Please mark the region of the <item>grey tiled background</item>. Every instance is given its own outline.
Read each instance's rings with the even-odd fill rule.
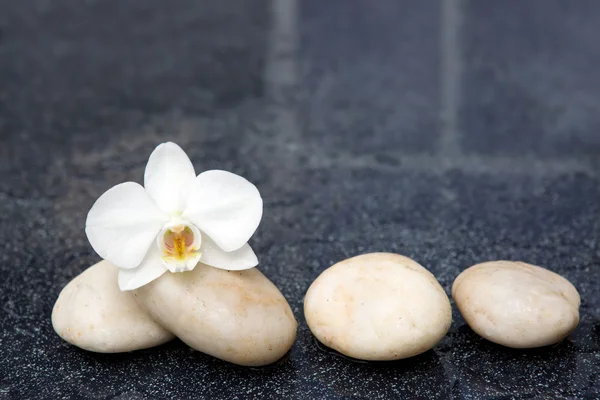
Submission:
[[[383,1],[349,0],[197,1],[33,0],[0,4],[0,399],[143,399],[184,398],[422,399],[597,398],[600,394],[600,255],[599,250],[600,62],[600,3],[594,0],[507,0],[500,2],[468,0]],[[157,144],[168,139],[179,143],[193,159],[197,171],[219,167],[245,176],[258,186],[265,201],[264,220],[251,242],[261,261],[259,268],[283,291],[300,323],[297,340],[289,355],[277,365],[262,369],[242,369],[190,350],[177,340],[160,348],[120,355],[101,355],[84,352],[62,342],[52,330],[49,313],[60,290],[70,280],[98,259],[82,233],[86,214],[95,199],[109,187],[126,180],[141,181],[146,158]],[[497,259],[523,260],[549,268],[570,279],[582,294],[581,323],[570,339],[552,348],[516,352],[491,344],[471,332],[455,309],[452,329],[439,346],[421,356],[393,363],[356,363],[319,347],[305,324],[301,301],[307,288],[323,269],[344,258],[370,251],[393,251],[412,257],[433,272],[448,293],[457,273],[478,262]]]

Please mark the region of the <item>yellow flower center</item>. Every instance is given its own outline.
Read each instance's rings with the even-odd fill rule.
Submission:
[[[167,230],[163,235],[163,239],[165,244],[164,253],[164,257],[172,257],[178,260],[182,260],[186,259],[188,254],[198,250],[194,247],[194,237],[193,233],[189,227],[180,225]]]
[[[162,254],[162,260],[165,266],[172,272],[181,272],[193,269],[199,260],[201,255],[199,250],[201,242],[201,236],[198,229],[185,223],[172,224],[164,228],[158,238],[158,244]]]

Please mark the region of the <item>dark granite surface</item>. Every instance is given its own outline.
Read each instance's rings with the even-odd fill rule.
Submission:
[[[599,398],[600,394],[600,260],[598,220],[600,208],[600,46],[600,2],[560,0],[448,1],[287,0],[259,1],[5,0],[0,5],[0,399],[409,399]],[[81,351],[61,341],[52,328],[49,314],[60,289],[72,278],[97,260],[83,233],[85,217],[94,200],[109,187],[126,180],[141,181],[145,162],[153,147],[165,140],[174,140],[188,152],[198,171],[219,167],[245,176],[258,186],[265,200],[264,219],[251,243],[261,260],[260,269],[284,292],[300,324],[297,340],[289,356],[273,367],[258,369],[239,368],[191,350],[178,341],[134,354],[100,355]],[[498,259],[523,260],[552,269],[572,281],[582,294],[581,323],[571,338],[554,347],[527,351],[508,350],[477,337],[456,311],[449,335],[433,350],[412,359],[391,363],[356,363],[321,348],[310,334],[302,313],[302,298],[312,279],[337,260],[370,251],[393,251],[412,257],[434,273],[448,293],[456,274],[476,262]]]

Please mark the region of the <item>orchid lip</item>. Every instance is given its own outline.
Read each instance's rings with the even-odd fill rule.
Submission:
[[[164,226],[157,237],[157,244],[161,252],[161,259],[164,266],[171,272],[183,272],[192,270],[200,260],[201,255],[200,248],[202,241],[202,237],[199,229],[192,224],[177,218]]]

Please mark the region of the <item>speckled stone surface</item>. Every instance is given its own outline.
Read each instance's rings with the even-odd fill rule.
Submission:
[[[0,399],[407,399],[597,398],[600,394],[600,144],[599,1],[548,0],[485,2],[473,0],[377,1],[344,0],[206,1],[29,0],[0,2]],[[222,168],[243,175],[259,186],[265,202],[264,219],[251,243],[261,262],[260,270],[282,290],[300,324],[296,342],[287,358],[270,368],[255,369],[237,367],[193,351],[178,341],[132,354],[102,355],[85,352],[64,343],[52,330],[50,314],[58,293],[68,281],[98,260],[83,233],[85,215],[95,199],[109,187],[125,180],[141,181],[145,161],[156,144],[169,139],[181,144],[198,169]],[[523,260],[561,273],[576,286],[582,297],[580,326],[568,340],[554,347],[520,352],[491,344],[471,332],[455,309],[451,331],[438,347],[418,357],[393,363],[356,363],[321,348],[308,331],[302,312],[302,297],[313,279],[336,261],[364,252],[393,251],[411,257],[434,273],[448,294],[457,273],[476,263],[496,259]]]

